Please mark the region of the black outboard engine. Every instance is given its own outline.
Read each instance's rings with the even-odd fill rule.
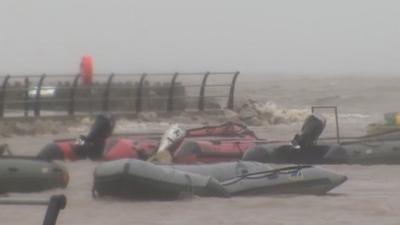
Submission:
[[[316,140],[320,136],[326,125],[326,119],[321,115],[314,113],[307,117],[303,125],[300,133],[295,135],[295,136],[291,142],[291,145],[296,149],[306,149],[314,145]]]
[[[94,124],[93,124],[89,133],[86,137],[86,141],[90,141],[95,142],[95,141],[104,140],[109,137],[112,133],[115,125],[115,121],[113,117],[109,114],[99,114],[96,118]]]
[[[95,121],[90,130],[89,134],[86,136],[80,136],[80,143],[77,147],[76,152],[82,154],[86,154],[87,157],[93,160],[98,159],[102,157],[103,151],[105,144],[106,139],[111,136],[115,125],[115,121],[113,117],[109,114],[100,114],[96,117]]]
[[[326,151],[320,151],[319,146],[315,145],[315,142],[319,136],[320,136],[326,125],[326,120],[323,116],[316,114],[312,114],[307,117],[303,125],[300,133],[296,134],[292,141],[291,141],[289,145],[283,145],[279,143],[262,144],[250,149],[244,153],[242,160],[249,161],[254,161],[266,163],[266,162],[283,163],[300,163],[304,162],[311,163],[314,161],[313,160],[322,158]],[[322,148],[326,148],[323,145]]]
[[[64,151],[73,151],[73,155],[79,159],[83,159],[88,158],[95,160],[102,158],[106,140],[112,134],[115,124],[115,120],[111,115],[107,114],[99,114],[96,118],[94,123],[91,128],[89,133],[87,136],[81,135],[76,143],[70,143],[70,141],[60,142],[54,142],[47,145],[41,150],[37,156],[38,159],[45,160],[55,160],[53,159],[61,160],[65,159]]]

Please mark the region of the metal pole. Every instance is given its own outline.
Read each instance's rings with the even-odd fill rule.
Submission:
[[[0,205],[47,205],[49,204],[49,200],[47,199],[15,199],[7,197],[8,198],[1,198],[0,201]]]
[[[0,198],[0,205],[48,205],[47,209],[43,223],[43,225],[55,225],[60,210],[64,209],[66,207],[67,201],[65,195],[54,195],[49,199],[20,199],[4,198]]]
[[[238,70],[234,75],[232,81],[230,88],[229,97],[227,107],[228,109],[233,110],[234,106],[234,94],[236,82],[237,78],[240,73]]]
[[[68,115],[71,116],[73,116],[75,111],[75,96],[76,90],[80,76],[82,75],[78,74],[77,74],[74,79],[73,82],[70,92],[70,102]]]
[[[208,77],[210,73],[211,72],[206,72],[204,75],[202,82],[202,84],[200,89],[200,93],[199,106],[198,104],[199,111],[203,111],[204,109],[204,95],[206,83]]]
[[[142,73],[137,91],[136,102],[136,112],[138,113],[142,111],[142,102],[143,88],[143,84],[147,75],[145,72],[143,75]]]
[[[340,140],[339,129],[338,112],[338,110],[336,106],[334,108],[335,114],[336,126],[337,142],[339,144],[340,144]]]
[[[109,109],[109,101],[110,89],[112,82],[112,80],[115,74],[113,72],[109,77],[107,82],[105,91],[104,95],[103,104],[103,111],[107,112]]]
[[[60,210],[65,208],[66,204],[66,197],[63,195],[61,195],[51,196],[43,223],[43,225],[55,225],[57,220],[58,215]]]
[[[0,101],[0,118],[4,118],[5,99],[6,97],[6,91],[9,79],[10,79],[10,75],[7,75],[4,79],[2,86],[0,98],[1,98]]]
[[[47,74],[43,74],[40,78],[37,85],[36,90],[35,106],[34,111],[34,115],[36,116],[40,116],[41,104],[40,99],[41,101],[41,91],[44,79],[45,79],[46,75]]]
[[[24,99],[24,116],[27,117],[28,117],[29,113],[29,102],[30,104],[29,99],[29,78],[27,77],[26,76],[24,80],[25,84]]]
[[[172,79],[170,83],[169,94],[167,107],[167,111],[169,112],[173,111],[173,98],[175,89],[175,85],[177,77],[178,77],[178,73],[175,73],[172,78]]]
[[[338,115],[338,110],[337,106],[311,106],[311,112],[314,113],[316,109],[333,109],[334,111],[335,117],[336,133],[337,136],[336,137],[337,143],[340,144],[340,134],[339,130],[340,130],[339,126]]]

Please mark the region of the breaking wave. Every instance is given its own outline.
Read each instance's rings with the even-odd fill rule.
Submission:
[[[238,115],[239,119],[247,124],[252,125],[269,125],[286,124],[299,122],[303,121],[310,113],[310,109],[288,109],[280,107],[275,103],[270,101],[264,102],[259,102],[249,99],[244,103],[243,103],[235,110]]]

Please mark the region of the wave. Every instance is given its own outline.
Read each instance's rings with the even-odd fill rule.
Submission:
[[[238,115],[239,119],[249,125],[268,125],[287,124],[291,123],[302,122],[310,113],[310,109],[288,109],[280,107],[275,103],[270,101],[262,102],[258,102],[249,98],[248,100],[240,105],[235,111]]]

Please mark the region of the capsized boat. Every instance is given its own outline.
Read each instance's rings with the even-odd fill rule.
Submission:
[[[110,196],[129,197],[143,199],[175,199],[183,193],[187,192],[201,196],[208,196],[223,197],[245,195],[286,194],[324,194],[346,181],[347,177],[322,168],[305,165],[273,166],[266,164],[255,162],[240,161],[198,165],[157,165],[149,162],[133,159],[123,159],[103,163],[96,167],[94,174],[94,191],[100,196]]]
[[[332,140],[321,140],[317,141],[325,126],[325,120],[319,116],[313,114],[306,120],[300,133],[296,135],[294,139],[289,144],[275,143],[271,143],[259,144],[245,153],[242,159],[244,160],[273,163],[297,163],[320,164],[400,164],[400,132],[388,132],[379,134],[360,137],[346,138],[340,138],[345,141],[338,143],[332,143]]]
[[[35,192],[55,188],[64,188],[67,186],[69,179],[68,173],[65,167],[56,162],[51,162],[28,157],[2,156],[0,159],[0,193],[15,192]]]

